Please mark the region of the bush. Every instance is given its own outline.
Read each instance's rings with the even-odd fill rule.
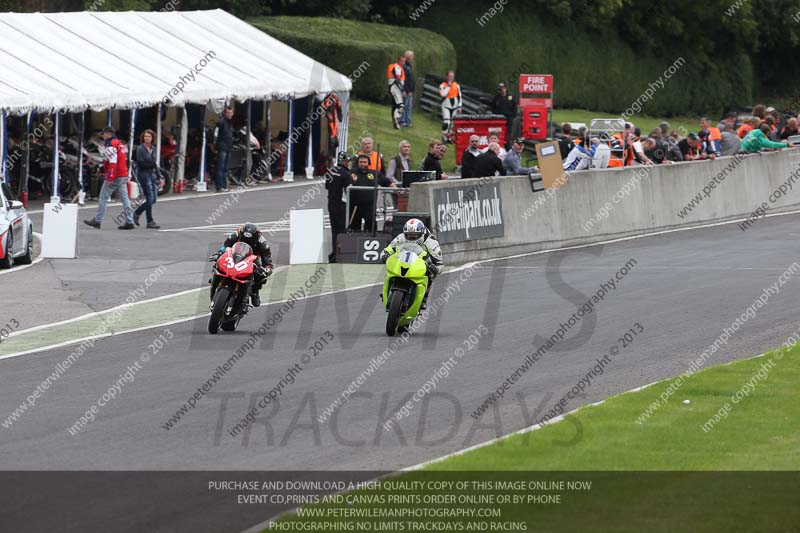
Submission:
[[[462,54],[457,79],[466,84],[492,91],[499,81],[507,81],[522,69],[532,73],[553,73],[556,107],[577,107],[611,113],[622,113],[681,56],[686,62],[642,108],[642,113],[656,116],[721,113],[726,104],[750,104],[752,100],[753,77],[750,59],[745,54],[735,57],[721,57],[709,64],[698,62],[690,50],[669,49],[659,56],[630,47],[610,28],[593,30],[540,18],[532,9],[513,3],[480,27],[473,10],[453,9],[439,3],[421,19],[421,23],[444,34]],[[515,76],[511,85],[516,92],[517,81]]]
[[[389,102],[385,69],[404,51],[410,49],[415,51],[414,74],[418,84],[423,80],[425,72],[440,72],[456,68],[456,55],[454,47],[446,38],[424,29],[414,29],[371,23],[320,17],[263,17],[247,21],[252,25],[320,62],[345,75],[353,74],[365,60],[370,66],[354,84],[353,97],[378,102]]]

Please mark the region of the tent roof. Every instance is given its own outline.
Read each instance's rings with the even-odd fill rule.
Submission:
[[[50,112],[57,110],[79,111],[93,109],[145,107],[164,102],[169,104],[202,103],[218,99],[289,99],[352,89],[352,83],[347,77],[329,68],[224,11],[218,10],[179,12],[89,12],[61,13],[0,13],[0,109],[11,113]]]

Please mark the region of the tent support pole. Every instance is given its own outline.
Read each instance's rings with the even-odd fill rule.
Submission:
[[[174,178],[176,182],[183,182],[185,175],[185,170],[186,152],[188,137],[188,114],[185,106],[180,108],[180,138],[178,151],[175,157],[175,162],[178,166]]]
[[[130,126],[129,140],[128,147],[129,154],[128,155],[129,160],[128,164],[131,165],[133,155],[135,138],[135,129],[137,110],[135,109],[131,109]],[[138,175],[136,180],[138,183]]]
[[[247,148],[245,166],[245,179],[243,180],[243,184],[247,184],[251,181],[252,163],[251,130],[252,132],[252,99],[247,101],[246,122],[246,144]]]
[[[314,166],[313,159],[314,161],[313,148],[313,135],[314,123],[311,119],[314,113],[315,96],[312,95],[307,98],[307,112],[306,119],[309,125],[308,130],[306,135],[307,139],[306,164],[305,173],[307,179],[313,179],[314,175]]]
[[[289,103],[288,126],[288,136],[286,142],[286,155],[285,170],[283,180],[287,182],[294,182],[293,161],[293,137],[294,105],[294,100],[290,100]]]
[[[271,101],[267,100],[265,103],[265,137],[264,144],[268,162],[272,162],[271,129]],[[271,163],[266,170],[268,179],[272,182]]]
[[[205,180],[206,168],[207,134],[207,129],[206,127],[208,115],[208,103],[206,103],[203,110],[202,129],[202,140],[200,157],[199,174],[196,181],[196,191],[203,192],[207,191],[207,184]]]
[[[24,167],[20,175],[20,180],[19,193],[24,206],[26,209],[28,204],[28,181],[30,161],[30,133],[33,116],[33,112],[29,111],[26,117],[25,124],[25,137],[22,143],[23,155],[24,153],[23,160]]]
[[[158,167],[160,167],[161,155],[162,129],[162,105],[160,102],[157,107],[156,128],[156,163]]]
[[[338,134],[339,136],[339,146],[343,148],[345,151],[349,151],[348,144],[349,123],[350,101],[350,97],[351,93],[348,91],[345,105],[343,111],[343,119],[341,122]]]
[[[52,180],[52,187],[50,203],[56,204],[60,203],[60,198],[58,189],[59,165],[59,145],[60,123],[60,114],[57,110],[55,113],[54,134],[53,159]]]
[[[85,200],[84,172],[83,157],[83,152],[85,129],[85,112],[80,112],[80,120],[78,144],[78,181],[80,188],[78,195],[78,201],[79,205],[83,205]]]
[[[10,184],[10,174],[7,170],[7,118],[6,113],[4,110],[0,115],[0,180]]]

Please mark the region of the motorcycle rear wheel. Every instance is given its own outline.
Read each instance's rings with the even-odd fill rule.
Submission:
[[[162,196],[170,193],[172,189],[173,180],[172,169],[168,171],[162,169],[157,175],[156,178],[157,196]]]
[[[222,286],[217,288],[216,292],[215,292],[208,324],[208,331],[212,334],[217,334],[220,328],[221,323],[224,316],[227,305],[231,295],[230,288]]]
[[[392,290],[388,297],[389,303],[389,308],[386,325],[386,334],[391,337],[396,335],[402,313],[402,305],[407,293],[397,290]]]

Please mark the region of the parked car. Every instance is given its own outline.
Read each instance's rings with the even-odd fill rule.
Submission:
[[[0,187],[0,268],[11,268],[15,263],[30,264],[33,259],[33,226],[22,203],[17,200],[8,184],[2,183]]]

